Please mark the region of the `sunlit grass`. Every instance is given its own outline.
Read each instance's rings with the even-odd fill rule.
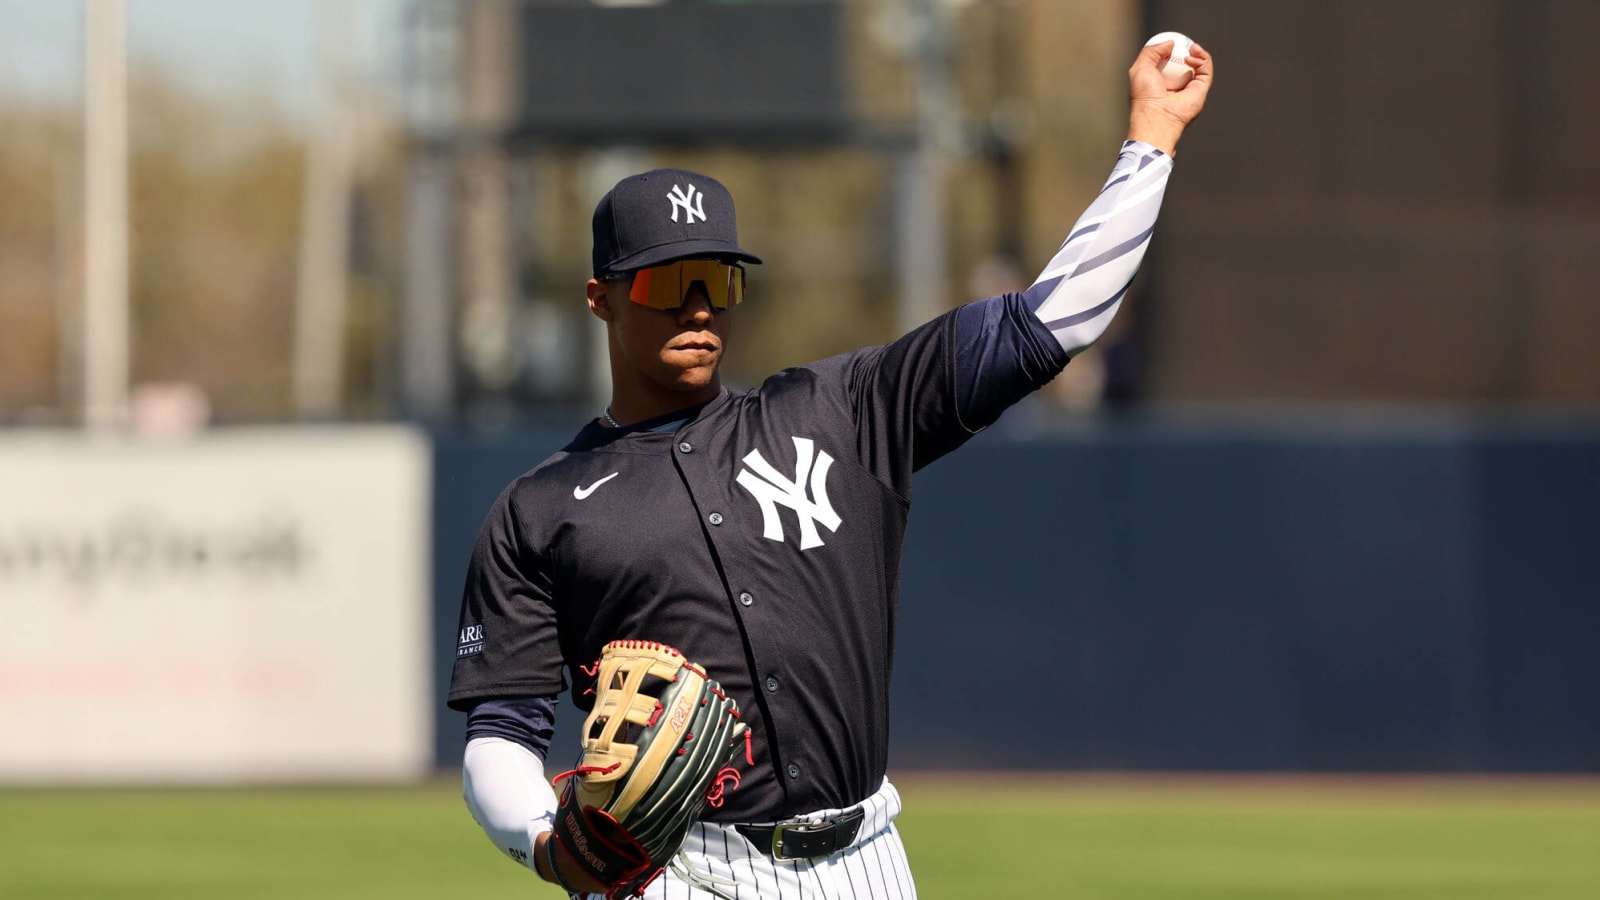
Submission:
[[[908,807],[900,822],[924,900],[1005,896],[1100,898],[1437,898],[1441,900],[1591,900],[1600,896],[1600,782],[1527,782],[1235,779],[1046,779],[908,776],[899,780]],[[9,900],[216,900],[270,898],[421,900],[559,895],[497,854],[469,819],[452,780],[411,789],[136,790],[0,790],[0,896]]]

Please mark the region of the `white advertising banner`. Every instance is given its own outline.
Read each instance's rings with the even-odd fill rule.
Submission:
[[[431,453],[424,437],[406,428],[227,430],[181,444],[108,441],[65,435],[0,435],[0,782],[206,782],[409,779],[424,774],[433,764],[428,569]]]

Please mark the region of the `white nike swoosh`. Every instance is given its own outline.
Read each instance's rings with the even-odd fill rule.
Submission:
[[[578,486],[574,488],[573,495],[576,499],[581,500],[585,499],[591,495],[599,486],[616,477],[621,473],[615,472],[600,479],[587,487]]]

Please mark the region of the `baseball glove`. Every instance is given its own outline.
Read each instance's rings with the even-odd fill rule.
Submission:
[[[557,778],[566,778],[553,835],[591,878],[608,886],[607,898],[638,897],[680,849],[690,829],[708,802],[720,806],[724,789],[738,786],[739,774],[728,766],[742,741],[748,750],[748,727],[740,721],[736,703],[701,669],[672,647],[650,641],[626,640],[607,643],[598,662],[595,703],[586,721],[579,767]]]

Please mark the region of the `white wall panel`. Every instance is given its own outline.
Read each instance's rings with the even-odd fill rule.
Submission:
[[[0,442],[0,780],[46,782],[376,780],[416,777],[431,766],[432,717],[429,672],[428,533],[431,455],[424,437],[402,428],[223,431],[192,442],[162,444],[88,440],[75,436],[8,436]]]

